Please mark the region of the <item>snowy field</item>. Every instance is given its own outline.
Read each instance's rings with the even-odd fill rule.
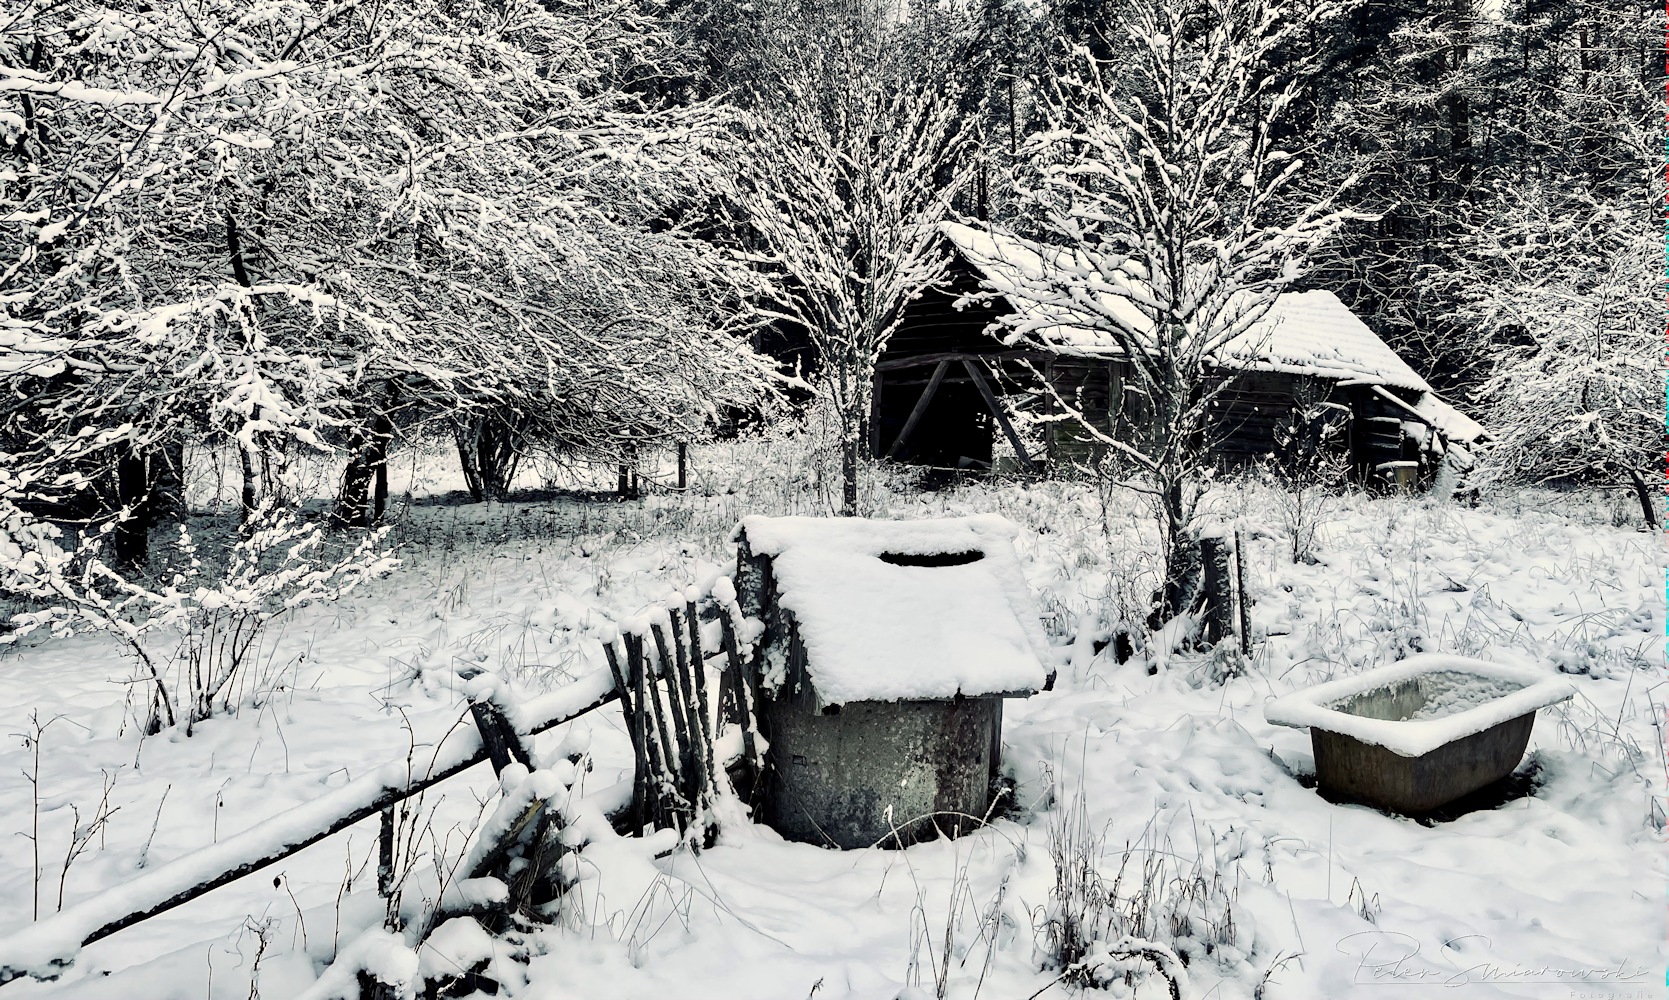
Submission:
[[[1079,885],[1088,933],[1111,951],[1126,936],[1160,942],[1186,959],[1185,998],[1659,997],[1665,936],[1663,595],[1659,539],[1622,521],[1638,516],[1600,495],[1517,494],[1470,508],[1399,498],[1341,498],[1322,525],[1315,564],[1293,564],[1273,493],[1253,484],[1220,484],[1213,507],[1248,526],[1256,654],[1248,672],[1224,680],[1221,659],[1151,650],[1118,664],[1101,625],[1136,613],[1155,583],[1150,521],[1130,495],[1071,484],[970,482],[921,493],[899,478],[870,484],[870,511],[902,518],[994,511],[1016,522],[1021,563],[1063,660],[1055,690],[1007,706],[1003,766],[1017,781],[1018,809],[975,835],[904,850],[837,852],[784,842],[767,829],[729,821],[715,849],[658,860],[600,856],[559,925],[529,938],[530,963],[495,962],[502,995],[547,998],[1047,998],[1076,992],[1047,961],[1066,861],[1093,859],[1100,885]],[[0,939],[43,916],[275,816],[442,736],[465,715],[459,667],[486,668],[528,695],[604,667],[596,629],[689,582],[730,570],[729,531],[743,514],[820,513],[824,494],[790,441],[714,445],[694,452],[692,492],[628,502],[552,489],[511,504],[460,505],[440,460],[400,466],[414,493],[393,515],[401,568],[389,578],[286,620],[248,677],[239,713],[202,724],[193,735],[139,736],[124,706],[133,665],[103,638],[30,639],[0,659]],[[1517,798],[1428,825],[1318,798],[1307,734],[1264,723],[1267,699],[1418,651],[1454,652],[1566,675],[1580,693],[1538,716]],[[375,889],[375,820],[88,948],[62,980],[0,986],[6,998],[288,998],[309,989],[337,949],[383,917]],[[455,857],[492,801],[494,778],[482,765],[426,797],[428,850]],[[632,765],[620,714],[612,706],[538,740],[539,752],[589,742],[598,788]],[[1107,996],[1162,997],[1168,988],[1142,963],[1102,967]]]

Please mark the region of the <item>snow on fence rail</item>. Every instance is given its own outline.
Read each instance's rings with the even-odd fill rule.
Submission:
[[[508,718],[481,690],[470,704],[480,730],[456,726],[441,740],[424,772],[415,774],[409,761],[389,763],[295,809],[74,905],[0,941],[0,985],[25,977],[53,979],[72,963],[83,946],[180,905],[278,861],[469,768],[491,759],[501,771],[504,758],[521,753],[518,736],[536,734],[577,718],[620,696],[612,673],[601,670],[518,706]]]

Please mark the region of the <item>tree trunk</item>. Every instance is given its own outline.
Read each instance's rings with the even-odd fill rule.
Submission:
[[[348,445],[350,456],[344,473],[337,506],[337,518],[345,525],[370,527],[380,521],[386,510],[388,490],[387,461],[394,428],[386,406],[351,433]]]
[[[371,520],[370,509],[370,494],[373,471],[363,445],[356,441],[350,444],[350,459],[344,471],[337,503],[336,514],[338,521],[345,526],[367,526]],[[355,439],[360,436],[356,432]]]
[[[489,414],[473,416],[462,422],[453,424],[454,436],[467,486],[473,500],[480,502],[486,500],[503,501],[508,495],[522,457],[521,420]]]
[[[239,447],[239,454],[242,477],[241,502],[243,519],[246,523],[251,518],[255,510],[258,496],[256,464],[251,449],[247,447]]]
[[[1161,540],[1165,554],[1165,577],[1150,623],[1155,628],[1194,608],[1201,591],[1202,563],[1199,541],[1192,529],[1196,504],[1195,487],[1187,475],[1179,472],[1163,472],[1159,475]]]
[[[621,454],[622,461],[619,467],[618,492],[620,500],[635,500],[641,498],[641,479],[638,467],[638,452],[635,444],[628,444],[623,447]]]
[[[150,457],[151,496],[153,521],[168,520],[184,522],[188,513],[186,494],[185,441],[177,437],[164,442]]]
[[[394,429],[391,418],[382,414],[378,419],[375,434],[380,439],[380,454],[375,466],[374,486],[372,499],[373,521],[380,522],[386,512],[389,495],[388,452]]]
[[[1631,469],[1629,474],[1642,510],[1643,517],[1647,526],[1654,531],[1659,528],[1659,521],[1656,513],[1652,491],[1639,472]]]
[[[149,495],[148,463],[145,454],[130,448],[124,449],[117,461],[115,473],[115,511],[127,511],[127,515],[115,525],[111,537],[114,557],[120,565],[129,569],[142,569],[148,561],[148,539],[153,513]]]
[[[858,438],[856,434],[847,434],[842,443],[842,516],[853,517],[858,516]]]
[[[1204,637],[1207,643],[1215,644],[1234,635],[1237,631],[1230,547],[1227,538],[1218,535],[1201,538],[1200,542],[1206,603],[1204,627]]]
[[[1185,526],[1179,526],[1167,547],[1167,572],[1161,605],[1158,610],[1157,621],[1159,626],[1192,608],[1200,592],[1202,569],[1198,545],[1189,536]]]

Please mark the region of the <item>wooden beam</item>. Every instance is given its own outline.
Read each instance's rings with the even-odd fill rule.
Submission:
[[[887,378],[887,385],[894,388],[914,386],[924,386],[931,380],[929,372],[929,376],[906,378]],[[965,374],[947,374],[941,381],[942,385],[962,384],[966,385],[971,384],[973,380]]]
[[[911,411],[904,426],[899,435],[887,452],[885,458],[891,459],[898,455],[907,442],[943,379],[950,363],[948,359],[939,361],[931,378]]]
[[[1003,431],[1018,457],[1028,471],[1035,473],[1037,469],[1036,463],[1031,459],[980,369],[979,362],[971,358],[963,358],[962,362],[978,388],[987,405]]]
[[[1389,402],[1407,413],[1409,417],[1437,430],[1437,425],[1428,417],[1420,413],[1409,404],[1380,386],[1375,385],[1370,387],[1372,393],[1381,399]],[[1366,418],[1370,419],[1388,419],[1386,418]]]
[[[914,367],[923,367],[945,361],[963,361],[970,358],[982,360],[1026,360],[1036,362],[1046,362],[1054,356],[1049,352],[1026,350],[1007,350],[998,352],[980,353],[961,351],[933,353],[885,359],[875,365],[877,371],[891,371]]]

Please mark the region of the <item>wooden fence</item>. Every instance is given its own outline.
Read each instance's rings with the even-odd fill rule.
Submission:
[[[714,835],[711,805],[722,763],[714,760],[715,719],[709,699],[706,660],[722,655],[721,716],[742,724],[746,764],[757,767],[750,693],[745,690],[736,630],[740,612],[728,587],[724,595],[659,607],[604,643],[611,670],[596,672],[507,711],[490,697],[472,698],[470,708],[475,727],[455,726],[434,749],[427,765],[415,770],[413,759],[391,762],[259,825],[151,870],[126,883],[75,904],[0,941],[0,985],[25,977],[55,979],[75,960],[81,948],[280,861],[373,815],[381,814],[378,885],[385,897],[392,889],[396,804],[487,760],[501,773],[512,761],[535,767],[523,739],[576,719],[612,701],[620,700],[635,756],[633,796],[623,825],[635,834],[648,829],[676,829],[697,849]],[[702,622],[719,621],[720,652],[704,651]],[[624,658],[615,644],[624,641]]]
[[[23,977],[55,978],[76,958],[81,948],[289,857],[319,841],[378,813],[384,814],[383,853],[389,852],[393,805],[489,759],[499,770],[515,757],[527,762],[521,739],[572,721],[620,697],[612,675],[599,671],[520,705],[513,719],[488,700],[470,705],[477,727],[454,727],[435,749],[427,765],[414,772],[410,761],[391,762],[257,826],[153,869],[128,882],[73,905],[0,941],[0,985]]]
[[[604,650],[620,696],[637,765],[628,822],[634,828],[675,829],[686,835],[700,825],[690,843],[710,846],[714,833],[711,805],[719,785],[719,771],[724,762],[715,760],[716,727],[726,720],[741,729],[742,759],[750,789],[759,767],[756,745],[758,695],[742,679],[753,675],[744,670],[736,630],[740,614],[731,595],[724,600],[686,601],[682,608],[669,605],[621,630],[621,635],[604,641]],[[703,621],[717,621],[721,650],[709,653],[702,638]],[[722,656],[717,693],[709,692],[707,660]]]

